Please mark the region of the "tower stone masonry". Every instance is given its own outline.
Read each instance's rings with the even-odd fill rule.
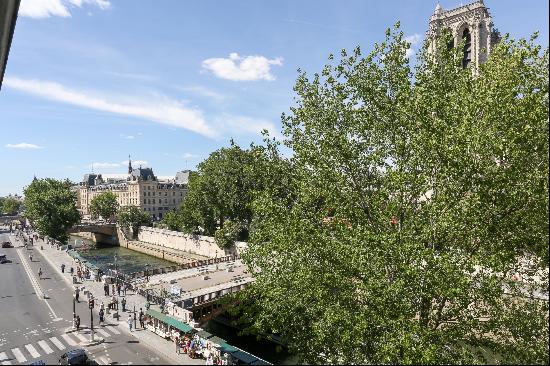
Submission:
[[[427,39],[429,39],[429,52],[434,52],[436,45],[435,37],[440,34],[443,29],[447,29],[452,33],[455,48],[464,39],[463,58],[462,64],[464,68],[472,66],[476,69],[487,60],[490,53],[495,44],[501,39],[498,30],[493,28],[493,21],[488,9],[485,5],[483,0],[479,0],[472,3],[452,9],[444,10],[439,3],[437,5],[430,19],[427,34]]]

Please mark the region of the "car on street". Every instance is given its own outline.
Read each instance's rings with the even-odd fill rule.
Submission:
[[[10,241],[4,241],[1,246],[3,248],[13,248],[13,246]]]
[[[8,263],[12,263],[11,262],[7,257],[5,254],[0,253],[0,264]]]
[[[59,361],[59,365],[98,365],[95,361],[89,358],[84,349],[80,348],[70,351],[62,355]]]

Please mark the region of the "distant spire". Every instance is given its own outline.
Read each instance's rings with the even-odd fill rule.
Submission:
[[[34,175],[33,182],[37,180],[35,173]]]
[[[128,170],[128,174],[131,174],[132,172],[131,157],[129,154],[129,161]]]

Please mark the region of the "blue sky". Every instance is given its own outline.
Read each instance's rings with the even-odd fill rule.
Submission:
[[[20,193],[33,177],[69,178],[77,181],[94,166],[96,173],[124,173],[128,154],[140,164],[151,166],[158,176],[168,176],[186,168],[192,169],[211,152],[228,144],[231,137],[242,146],[261,141],[260,131],[265,128],[276,134],[280,128],[280,114],[288,111],[293,102],[293,88],[298,67],[310,73],[320,71],[329,54],[359,46],[369,51],[374,43],[383,39],[385,29],[400,20],[404,33],[420,44],[437,1],[366,1],[280,0],[276,1],[84,0],[22,0],[3,87],[0,93],[0,163],[3,172],[0,182],[0,195]],[[486,1],[497,29],[515,38],[527,37],[536,30],[540,31],[539,43],[548,46],[548,1]],[[460,6],[461,1],[440,1],[444,9]]]

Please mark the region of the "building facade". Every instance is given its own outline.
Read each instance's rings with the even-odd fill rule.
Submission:
[[[104,177],[100,174],[85,174],[82,182],[74,188],[77,192],[77,206],[82,215],[90,215],[89,207],[92,199],[103,192],[110,192],[114,193],[120,206],[135,206],[150,214],[153,220],[159,220],[168,212],[180,206],[188,191],[188,180],[182,179],[183,175],[189,177],[189,171],[178,172],[174,179],[158,179],[151,168],[141,168],[133,169],[130,160],[128,174],[116,177]]]
[[[482,0],[479,0],[472,3],[452,9],[444,10],[439,3],[437,5],[430,19],[427,34],[427,38],[431,40],[429,46],[429,51],[434,52],[436,45],[435,37],[444,29],[448,29],[452,34],[455,47],[464,41],[463,56],[462,64],[464,68],[472,66],[476,69],[487,60],[490,53],[495,44],[500,40],[500,36],[499,31],[493,28],[493,21],[488,9]]]

